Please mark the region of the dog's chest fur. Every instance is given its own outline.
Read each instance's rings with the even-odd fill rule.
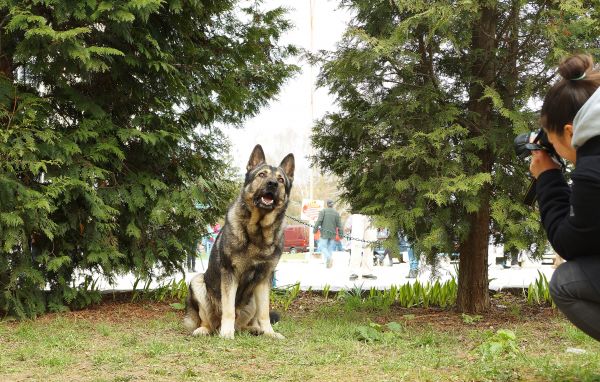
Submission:
[[[280,257],[282,233],[281,224],[282,216],[278,217],[278,212],[274,211],[266,214],[262,214],[255,209],[243,213],[239,213],[239,211],[233,211],[230,215],[231,231],[235,239],[230,242],[232,251],[238,252],[240,256],[233,255],[233,265],[240,270],[261,264],[268,263],[274,263],[273,267]]]

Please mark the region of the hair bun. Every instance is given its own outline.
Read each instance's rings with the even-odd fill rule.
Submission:
[[[584,54],[580,54],[576,55],[570,56],[560,63],[558,70],[560,74],[564,79],[571,80],[579,80],[584,78],[586,72],[593,67],[593,59],[590,55]]]

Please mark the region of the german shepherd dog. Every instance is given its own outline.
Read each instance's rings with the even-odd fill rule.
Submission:
[[[233,339],[235,330],[246,330],[257,335],[261,334],[280,339],[285,338],[273,330],[269,307],[271,282],[274,270],[281,256],[283,244],[283,219],[289,200],[295,166],[294,155],[289,153],[277,168],[266,163],[262,147],[258,144],[250,155],[244,184],[240,194],[228,210],[224,226],[218,235],[212,248],[206,272],[195,276],[190,283],[184,325],[194,336],[211,334],[219,331],[220,337]]]

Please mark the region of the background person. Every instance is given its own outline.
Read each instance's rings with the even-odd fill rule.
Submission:
[[[187,268],[188,272],[196,272],[195,265],[196,267],[196,254],[195,249],[196,251],[196,245],[193,252],[188,252],[187,255]]]
[[[521,266],[520,256],[521,256],[519,251],[515,248],[512,248],[508,250],[504,249],[504,255],[503,268],[505,269],[509,269],[515,266]]]
[[[221,227],[219,223],[217,223],[213,226],[209,225],[206,226],[207,232],[207,233],[202,239],[203,244],[207,255],[209,258],[215,241],[220,231]]]
[[[205,236],[203,238],[204,245],[207,255],[210,256],[210,255],[214,241],[213,234],[213,229],[211,225],[207,225],[206,228],[207,232]]]
[[[567,261],[556,269],[550,282],[550,293],[557,306],[573,324],[596,340],[600,340],[600,111],[600,73],[593,69],[593,59],[587,55],[577,55],[566,58],[559,66],[560,80],[553,85],[545,97],[541,112],[541,124],[558,154],[576,166],[571,174],[572,186],[568,185],[559,167],[545,151],[532,151],[531,173],[537,180],[536,190],[541,219],[549,240],[556,252]]]
[[[398,231],[399,248],[400,252],[406,251],[408,255],[409,268],[409,272],[406,278],[415,278],[418,276],[419,264],[419,259],[414,253],[412,246],[409,242],[407,237]]]
[[[378,265],[383,266],[384,259],[387,257],[389,266],[393,266],[392,254],[389,250],[384,247],[383,243],[389,236],[389,230],[386,228],[377,228],[377,232],[376,236],[377,240],[377,243],[374,250],[374,265]]]
[[[331,268],[332,264],[332,254],[336,247],[336,232],[342,232],[341,218],[339,214],[333,207],[333,200],[327,200],[326,203],[327,207],[321,210],[313,228],[314,233],[320,230],[319,246],[318,246],[322,254],[327,268]]]
[[[368,216],[360,214],[352,214],[346,221],[346,231],[350,231],[350,273],[349,280],[354,280],[361,276],[366,279],[374,279],[378,278],[372,272],[373,249],[371,247],[372,243],[377,240],[377,230],[371,225],[371,220]]]

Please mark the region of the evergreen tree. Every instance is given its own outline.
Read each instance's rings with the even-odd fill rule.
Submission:
[[[226,158],[227,143],[217,126],[224,123],[237,124],[254,114],[277,93],[283,81],[296,70],[284,61],[295,50],[278,42],[282,32],[290,28],[282,9],[262,10],[260,4],[221,0],[36,0],[22,1],[0,0],[0,257],[0,312],[23,317],[90,304],[97,295],[88,291],[99,274],[109,278],[132,270],[137,276],[150,278],[180,270],[186,251],[192,251],[196,240],[204,233],[204,227],[222,215],[235,186]]]
[[[342,6],[350,8],[355,17],[335,52],[323,52],[314,59],[323,64],[319,83],[330,88],[339,103],[339,111],[328,114],[313,129],[313,143],[317,149],[314,162],[340,177],[346,190],[345,196],[354,208],[379,217],[382,224],[404,231],[431,263],[441,253],[460,253],[458,308],[463,311],[479,312],[488,308],[488,243],[504,244],[507,251],[529,250],[541,252],[545,242],[538,214],[521,203],[527,183],[528,166],[516,158],[513,151],[513,140],[517,133],[538,129],[536,106],[552,81],[558,59],[574,49],[598,54],[600,2],[594,1],[551,1],[493,0],[465,1],[343,0]]]

